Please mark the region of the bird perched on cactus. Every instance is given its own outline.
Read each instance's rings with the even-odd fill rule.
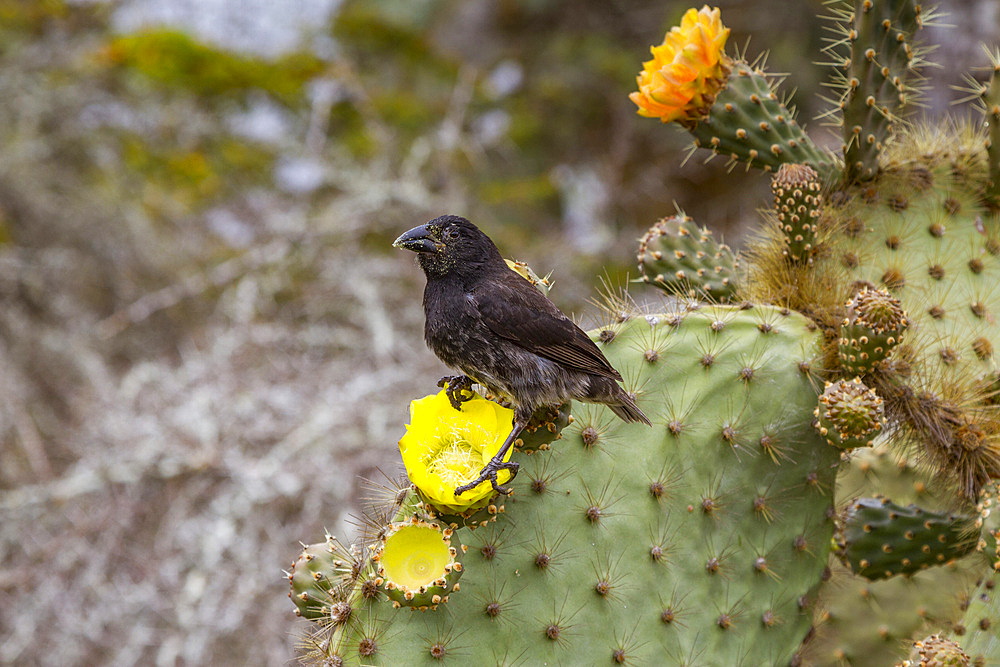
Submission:
[[[510,493],[497,485],[497,472],[504,469],[515,475],[519,464],[502,459],[537,407],[559,405],[571,399],[604,404],[624,421],[651,423],[629,394],[618,383],[622,376],[612,367],[595,343],[548,299],[523,278],[509,268],[493,241],[467,219],[447,214],[407,231],[394,241],[393,246],[416,252],[427,281],[423,298],[426,344],[446,364],[463,374],[442,378],[438,385],[447,384],[448,396],[456,410],[467,397],[463,394],[474,382],[513,402],[515,409],[512,430],[499,450],[475,480],[456,489],[456,496],[489,479],[495,490]]]

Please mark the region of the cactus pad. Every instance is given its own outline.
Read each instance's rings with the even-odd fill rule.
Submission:
[[[859,498],[848,507],[843,527],[838,536],[839,547],[842,557],[854,573],[872,580],[913,573],[961,557],[974,549],[978,536],[973,529],[974,517],[954,513],[925,510],[915,505],[902,506],[884,498]]]
[[[680,214],[659,220],[641,239],[638,254],[639,270],[643,280],[674,293],[681,293],[693,298],[704,297],[719,301],[729,301],[735,293],[737,260],[728,246],[716,242],[707,228],[699,228],[690,217]]]
[[[761,69],[742,61],[734,61],[725,88],[719,92],[706,118],[688,128],[694,137],[696,146],[706,148],[731,159],[769,170],[776,170],[781,164],[796,163],[808,165],[816,171],[825,183],[835,172],[835,159],[815,144],[797,123],[792,112],[780,100],[767,74]]]
[[[620,422],[604,405],[575,404],[573,422],[554,446],[525,457],[505,513],[487,527],[461,533],[467,546],[461,592],[436,611],[413,614],[377,600],[360,603],[348,632],[329,643],[329,652],[349,664],[434,664],[443,654],[469,664],[520,662],[527,664],[680,663],[700,655],[731,664],[787,664],[811,625],[812,606],[831,544],[833,465],[839,455],[816,435],[808,418],[815,395],[808,372],[818,350],[818,338],[804,318],[768,307],[707,306],[696,311],[633,316],[601,348],[654,422],[654,427]],[[774,402],[769,387],[788,387],[788,400]],[[644,353],[652,347],[662,352],[653,362]]]

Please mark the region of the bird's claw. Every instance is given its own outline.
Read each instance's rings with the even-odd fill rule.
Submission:
[[[512,461],[505,462],[494,457],[482,470],[477,479],[467,484],[456,488],[454,493],[457,496],[476,487],[483,482],[489,480],[494,491],[503,495],[511,495],[512,489],[499,486],[497,479],[497,473],[501,470],[506,470],[510,472],[510,482],[514,479],[519,469],[519,464]]]
[[[472,379],[464,375],[456,376],[443,376],[437,383],[437,387],[446,387],[446,394],[452,406],[455,410],[460,411],[462,403],[473,398],[471,387],[473,383]],[[468,396],[464,395],[463,392],[469,392]]]

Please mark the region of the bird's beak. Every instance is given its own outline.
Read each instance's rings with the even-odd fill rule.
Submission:
[[[409,230],[398,237],[393,243],[393,247],[405,249],[419,253],[439,252],[442,248],[443,244],[435,240],[430,230],[427,225],[422,225]]]

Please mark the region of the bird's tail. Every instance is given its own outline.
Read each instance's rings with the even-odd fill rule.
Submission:
[[[607,406],[620,418],[626,422],[641,422],[651,427],[651,422],[634,401],[626,392],[621,391],[618,397],[622,402],[621,404]]]

